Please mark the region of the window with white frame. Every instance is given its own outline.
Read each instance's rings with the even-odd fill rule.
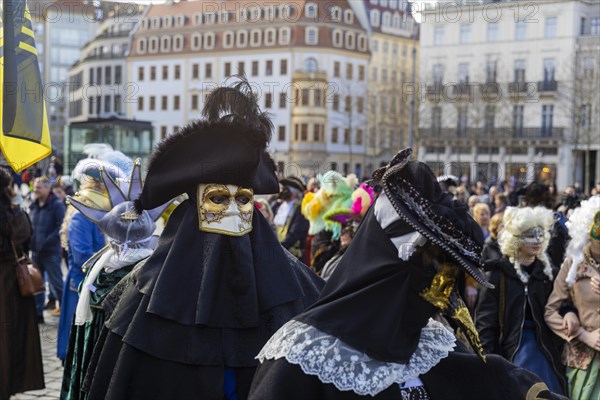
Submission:
[[[201,25],[203,21],[203,17],[201,13],[197,13],[195,14],[194,15],[194,25]]]
[[[353,50],[355,47],[355,36],[354,32],[346,32],[345,37],[345,47],[348,49]]]
[[[259,29],[253,29],[250,33],[250,45],[253,47],[257,47],[261,46],[262,42],[262,31]]]
[[[200,50],[202,47],[202,34],[200,33],[193,33],[191,37],[191,49],[194,50]]]
[[[338,29],[334,29],[332,33],[333,39],[333,46],[336,47],[343,47],[343,35],[342,31]]]
[[[444,26],[436,26],[434,29],[434,45],[437,46],[441,45],[443,44],[444,34]]]
[[[142,54],[146,53],[147,47],[147,39],[145,38],[140,38],[137,43],[137,49],[138,53]]]
[[[319,44],[318,43],[318,28],[314,27],[307,27],[305,35],[305,40],[306,44],[313,45]]]
[[[316,18],[317,16],[317,5],[314,3],[307,3],[305,7],[305,13],[306,17],[311,18]]]
[[[550,16],[545,18],[544,35],[545,38],[555,38],[557,33],[557,17],[555,16]]]
[[[224,24],[228,22],[229,22],[230,16],[230,15],[229,11],[223,11],[218,15],[220,15],[219,19],[219,23]]]
[[[400,14],[397,12],[395,12],[392,18],[392,27],[395,29],[401,29],[402,27],[402,20]]]
[[[175,16],[175,26],[178,27],[183,27],[185,24],[185,19],[186,19],[185,15],[179,14]]]
[[[389,11],[385,11],[384,13],[383,11],[382,22],[382,27],[384,28],[388,28],[392,26],[391,21],[391,14]]]
[[[141,25],[142,29],[148,29],[149,25],[149,21],[147,19],[143,19],[141,22]],[[37,33],[36,36],[39,36]]]
[[[165,28],[171,28],[173,24],[172,25],[173,20],[172,16],[167,16],[163,17],[163,23],[162,27]]]
[[[380,25],[380,14],[379,10],[373,9],[375,10],[371,10],[370,14],[370,18],[371,24],[373,27],[379,27]]]
[[[275,45],[276,41],[276,29],[274,28],[267,28],[265,31],[265,45],[270,46]]]
[[[600,18],[596,17],[597,18],[592,18],[590,22],[590,34],[596,36],[600,35]]]
[[[153,17],[151,21],[151,28],[154,29],[159,29],[161,26],[161,18],[159,17]]]
[[[461,24],[460,27],[460,42],[461,44],[465,44],[470,43],[471,29],[471,25],[469,24]]]
[[[232,48],[234,45],[234,33],[231,31],[226,31],[223,36],[223,47],[227,49]]]
[[[208,50],[210,50],[214,48],[215,42],[215,34],[212,32],[207,32],[205,37],[204,40],[204,48]]]
[[[372,40],[371,41],[371,50],[374,52],[378,52],[379,48],[379,44],[378,40],[374,39]]]
[[[361,51],[367,51],[367,39],[366,35],[362,34],[359,34],[358,39],[358,49]]]
[[[160,47],[161,52],[170,52],[171,50],[171,37],[169,36],[164,36],[162,37],[161,38],[161,49]]]
[[[497,42],[498,40],[499,25],[498,22],[488,22],[487,27],[487,33],[486,38],[487,42]]]
[[[156,37],[151,37],[149,40],[149,52],[152,53],[157,53],[159,49],[159,39]]]
[[[184,42],[184,36],[181,34],[176,34],[173,40],[173,51],[181,51],[183,50]]]
[[[204,22],[208,24],[212,24],[216,23],[216,12],[212,12],[204,14]]]
[[[236,32],[236,39],[237,43],[236,43],[238,47],[246,47],[247,45],[247,31],[243,30],[240,30]]]
[[[327,17],[327,22],[341,22],[342,18],[342,11],[341,7],[333,5],[327,7],[328,14]]]
[[[279,44],[282,45],[286,45],[290,43],[291,37],[291,31],[289,27],[281,27],[279,31]]]
[[[347,24],[353,24],[354,20],[354,15],[352,10],[351,9],[347,9],[345,10],[344,11],[344,22]]]
[[[527,35],[527,23],[524,21],[517,21],[515,25],[515,40],[525,40]]]

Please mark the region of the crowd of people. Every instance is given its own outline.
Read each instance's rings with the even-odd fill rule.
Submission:
[[[54,309],[59,318],[57,354],[65,366],[61,399],[190,399],[199,396],[210,400],[349,399],[369,395],[379,399],[566,398],[577,400],[600,399],[600,194],[586,199],[571,187],[559,198],[554,187],[535,182],[517,190],[505,185],[467,184],[448,177],[437,178],[425,164],[410,160],[411,150],[403,150],[365,182],[332,170],[312,178],[289,176],[278,179],[273,162],[266,150],[272,126],[243,80],[236,86],[217,90],[208,97],[203,121],[194,122],[159,144],[150,158],[144,183],[140,164],[103,145],[93,146],[71,175],[79,190],[75,194],[57,179],[59,162],[55,159],[46,173],[32,180],[33,197],[28,209],[31,237],[16,241],[15,214],[22,210],[9,172],[0,168],[0,327],[0,400],[7,400],[12,394],[44,387],[38,324],[44,322],[43,310]],[[44,275],[48,290],[33,297],[20,296],[13,264],[17,257],[28,254]],[[493,383],[476,376],[494,376]]]

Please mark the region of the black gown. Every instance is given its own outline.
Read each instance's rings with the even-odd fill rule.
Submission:
[[[255,210],[253,216],[253,230],[244,236],[235,237],[199,231],[197,207],[193,202],[187,201],[178,206],[171,216],[155,251],[142,268],[133,271],[125,288],[117,287],[120,299],[107,321],[105,330],[95,350],[94,361],[88,370],[91,380],[88,399],[179,399],[223,400],[225,396],[226,372],[235,374],[235,390],[238,400],[246,399],[258,361],[254,358],[266,342],[277,329],[316,300],[324,282],[281,247],[264,217]]]

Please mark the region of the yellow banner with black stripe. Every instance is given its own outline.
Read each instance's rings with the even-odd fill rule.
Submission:
[[[30,14],[25,0],[3,0],[1,4],[2,10],[0,14],[0,95],[0,147],[5,157],[13,169],[18,172],[46,157],[51,153],[51,144],[42,83]]]

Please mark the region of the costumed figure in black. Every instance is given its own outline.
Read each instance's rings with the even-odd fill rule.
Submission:
[[[153,254],[125,280],[132,283],[123,289],[118,284],[113,292],[120,291],[119,301],[106,322],[106,329],[94,352],[94,366],[87,369],[93,376],[89,390],[89,399],[154,399],[201,400],[246,399],[258,361],[254,357],[274,332],[318,298],[323,282],[281,246],[265,218],[253,205],[253,195],[276,193],[279,189],[274,162],[265,150],[273,129],[270,120],[259,108],[248,83],[243,77],[233,86],[216,89],[208,96],[203,112],[207,120],[192,123],[159,144],[150,158],[146,180],[142,193],[135,203],[139,212],[153,208],[182,193],[187,193],[189,199],[181,203],[172,213]],[[112,301],[112,292],[104,302]]]
[[[107,190],[109,203],[113,207],[108,211],[92,207],[74,197],[68,197],[69,203],[85,217],[99,226],[109,244],[96,253],[84,263],[82,268],[86,275],[81,286],[70,336],[65,365],[61,395],[61,400],[81,400],[87,398],[87,394],[81,390],[94,347],[104,326],[105,314],[101,304],[109,293],[133,268],[136,264],[150,256],[156,244],[156,239],[153,235],[156,228],[155,222],[162,214],[170,202],[148,211],[144,210],[140,215],[136,212],[132,200],[137,199],[142,190],[141,164],[139,158],[135,163],[130,178],[122,181],[120,186],[105,170],[100,170],[102,180]]]
[[[258,356],[262,364],[257,370],[250,393],[250,400],[357,399],[367,395],[375,399],[461,399],[559,399],[536,376],[509,363],[498,356],[485,356],[469,313],[456,288],[456,277],[461,269],[471,276],[481,285],[489,286],[479,262],[482,240],[481,228],[467,215],[467,208],[442,191],[432,172],[425,164],[409,160],[411,149],[400,151],[389,164],[375,172],[373,181],[382,185],[383,191],[369,210],[317,303],[285,325],[269,340]],[[459,330],[474,353],[454,336]]]

